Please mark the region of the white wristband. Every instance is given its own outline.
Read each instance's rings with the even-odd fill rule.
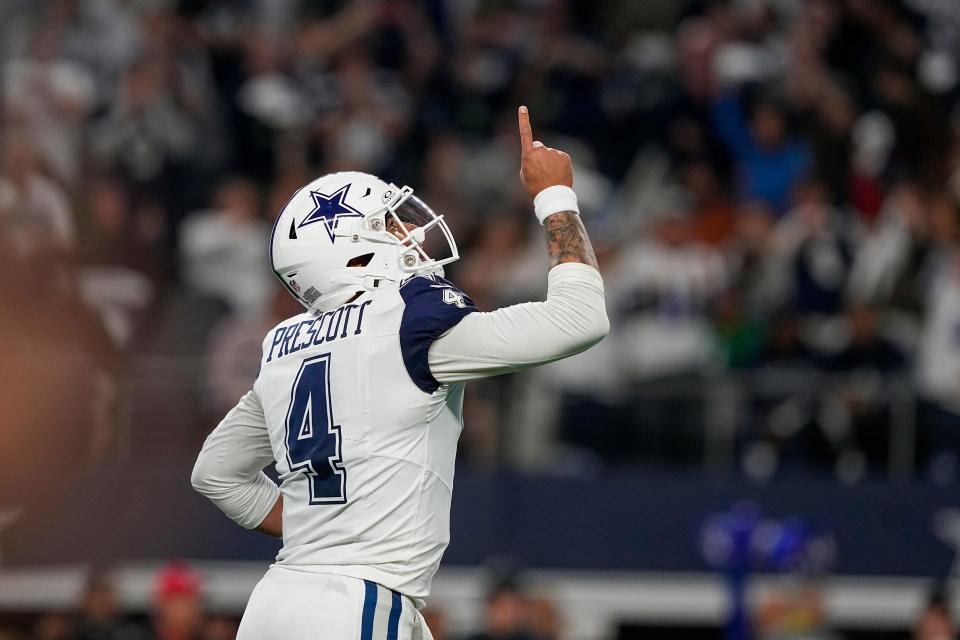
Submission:
[[[579,213],[576,193],[571,188],[564,185],[554,185],[544,189],[537,194],[534,199],[535,214],[542,225],[548,216],[565,211],[571,211],[575,213]]]

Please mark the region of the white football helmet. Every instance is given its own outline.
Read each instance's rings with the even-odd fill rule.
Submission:
[[[339,172],[325,175],[304,186],[292,196],[275,221],[270,242],[271,268],[290,293],[311,312],[318,313],[335,308],[362,290],[373,290],[387,283],[397,283],[412,275],[442,272],[442,267],[460,258],[455,241],[443,217],[436,214],[406,186],[401,188],[362,172]],[[440,259],[430,258],[425,247],[427,232],[438,229],[438,235],[446,244],[450,254]],[[387,229],[397,230],[401,237]]]

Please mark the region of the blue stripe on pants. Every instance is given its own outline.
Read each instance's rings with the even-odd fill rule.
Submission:
[[[402,608],[402,602],[400,594],[395,591],[392,591],[392,603],[388,621],[387,636],[386,640],[398,640],[398,633],[400,616]]]
[[[365,594],[362,615],[362,622],[360,640],[373,640],[373,635],[374,615],[377,602],[377,587],[375,583],[364,580],[365,588]]]

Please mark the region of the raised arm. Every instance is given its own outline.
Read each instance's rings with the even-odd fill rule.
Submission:
[[[598,267],[595,255],[586,232],[579,218],[576,197],[572,190],[573,178],[572,163],[569,155],[562,151],[544,146],[541,142],[534,140],[527,107],[520,106],[518,113],[521,148],[521,181],[525,189],[534,201],[536,215],[545,228],[551,268],[559,264],[571,262],[588,264],[594,268]]]
[[[605,308],[603,285],[594,252],[579,216],[576,196],[572,189],[573,175],[570,156],[534,140],[526,107],[520,107],[518,115],[521,147],[521,181],[533,200],[536,215],[545,228],[549,260],[547,301],[518,304],[487,313],[471,313],[433,343],[429,351],[428,364],[433,377],[440,383],[455,382],[505,373],[560,359],[582,351],[599,342],[610,330]]]

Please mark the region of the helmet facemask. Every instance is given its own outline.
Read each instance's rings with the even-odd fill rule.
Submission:
[[[316,313],[333,309],[353,298],[361,291],[378,289],[386,282],[398,283],[413,275],[442,273],[443,266],[460,258],[455,241],[443,217],[435,213],[407,187],[400,188],[369,175],[356,172],[345,172],[321,177],[294,194],[278,218],[271,236],[271,267],[289,291],[310,311]]]
[[[425,203],[414,195],[411,187],[395,189],[395,195],[381,208],[355,221],[345,220],[336,227],[337,242],[358,242],[357,256],[346,263],[343,269],[331,275],[331,282],[358,285],[367,290],[378,288],[383,281],[398,282],[412,275],[443,274],[443,266],[459,259],[459,253],[451,231],[442,216],[437,214]],[[372,248],[373,256],[368,258]]]
[[[395,237],[402,248],[400,258],[400,267],[403,272],[413,274],[442,272],[442,267],[458,259],[458,250],[452,234],[442,215],[438,215],[424,202],[413,194],[412,188],[404,187],[400,192],[395,202],[388,203],[384,217],[389,233]],[[399,233],[391,232],[391,228],[399,231]]]

